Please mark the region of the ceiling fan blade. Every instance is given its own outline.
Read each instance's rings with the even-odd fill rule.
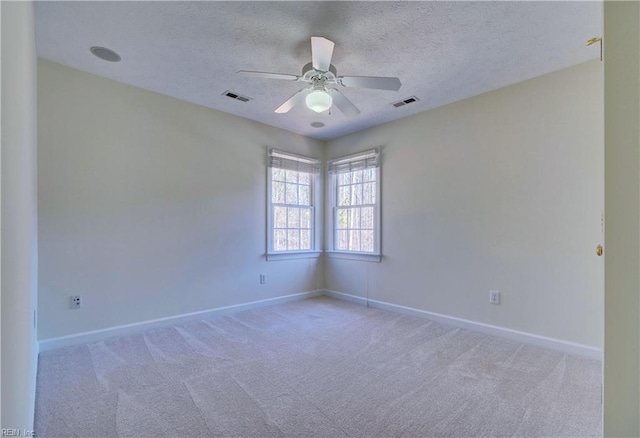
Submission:
[[[249,71],[241,70],[237,72],[238,75],[246,77],[253,77],[267,79],[275,79],[295,81],[300,79],[300,77],[295,75],[284,74],[263,72],[253,71]]]
[[[322,71],[328,71],[331,64],[332,55],[335,44],[331,41],[323,37],[311,37],[312,55],[312,64],[314,69]]]
[[[395,91],[397,91],[401,88],[401,83],[398,77],[384,77],[362,76],[343,76],[337,78],[339,83],[344,86],[349,87],[376,89]]]
[[[339,90],[331,88],[333,89],[329,89],[332,99],[333,104],[344,114],[349,117],[357,116],[361,111],[346,97]]]
[[[292,108],[303,101],[308,93],[309,89],[305,88],[297,92],[286,101],[273,112],[280,113],[280,114],[289,112]]]

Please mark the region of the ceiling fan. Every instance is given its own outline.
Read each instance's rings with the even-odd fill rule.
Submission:
[[[319,113],[326,111],[334,105],[347,116],[356,116],[361,112],[348,98],[337,89],[331,86],[339,85],[345,87],[354,87],[396,91],[400,89],[401,83],[397,77],[351,76],[338,76],[335,67],[331,64],[331,60],[335,43],[325,38],[312,36],[311,40],[312,62],[307,64],[303,67],[301,76],[285,74],[242,70],[237,72],[240,76],[306,82],[312,85],[297,92],[275,110],[276,113],[286,113],[304,100],[308,108]]]

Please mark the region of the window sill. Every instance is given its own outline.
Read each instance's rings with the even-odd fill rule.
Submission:
[[[330,251],[326,251],[327,256],[330,258],[336,258],[354,260],[372,262],[380,263],[382,258],[381,254],[364,253],[356,252]]]
[[[267,253],[265,255],[267,261],[291,260],[292,259],[318,258],[319,258],[322,252],[320,251],[297,251],[295,252]]]

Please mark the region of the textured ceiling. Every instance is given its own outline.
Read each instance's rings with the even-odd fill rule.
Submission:
[[[316,2],[61,2],[36,2],[36,34],[37,52],[40,57],[105,77],[319,139],[328,139],[401,118],[599,57],[598,47],[585,47],[589,38],[603,34],[603,8],[601,2]],[[318,115],[301,104],[286,114],[275,114],[275,109],[306,83],[239,77],[237,70],[253,70],[300,75],[302,66],[311,61],[310,36],[323,36],[335,42],[332,64],[340,75],[398,76],[403,84],[398,92],[341,87],[342,91],[362,112],[351,119],[337,110]],[[121,54],[122,62],[110,63],[96,58],[89,51],[90,46],[105,46]],[[222,95],[227,89],[253,99],[245,103]],[[396,109],[391,103],[416,95],[418,102]],[[314,122],[325,123],[323,128],[311,127]]]

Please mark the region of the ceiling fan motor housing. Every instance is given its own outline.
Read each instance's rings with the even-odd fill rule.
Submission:
[[[312,79],[317,76],[324,76],[327,83],[336,83],[337,71],[335,67],[331,64],[328,71],[324,72],[319,70],[314,69],[312,63],[307,63],[302,69],[302,81],[312,82]]]

